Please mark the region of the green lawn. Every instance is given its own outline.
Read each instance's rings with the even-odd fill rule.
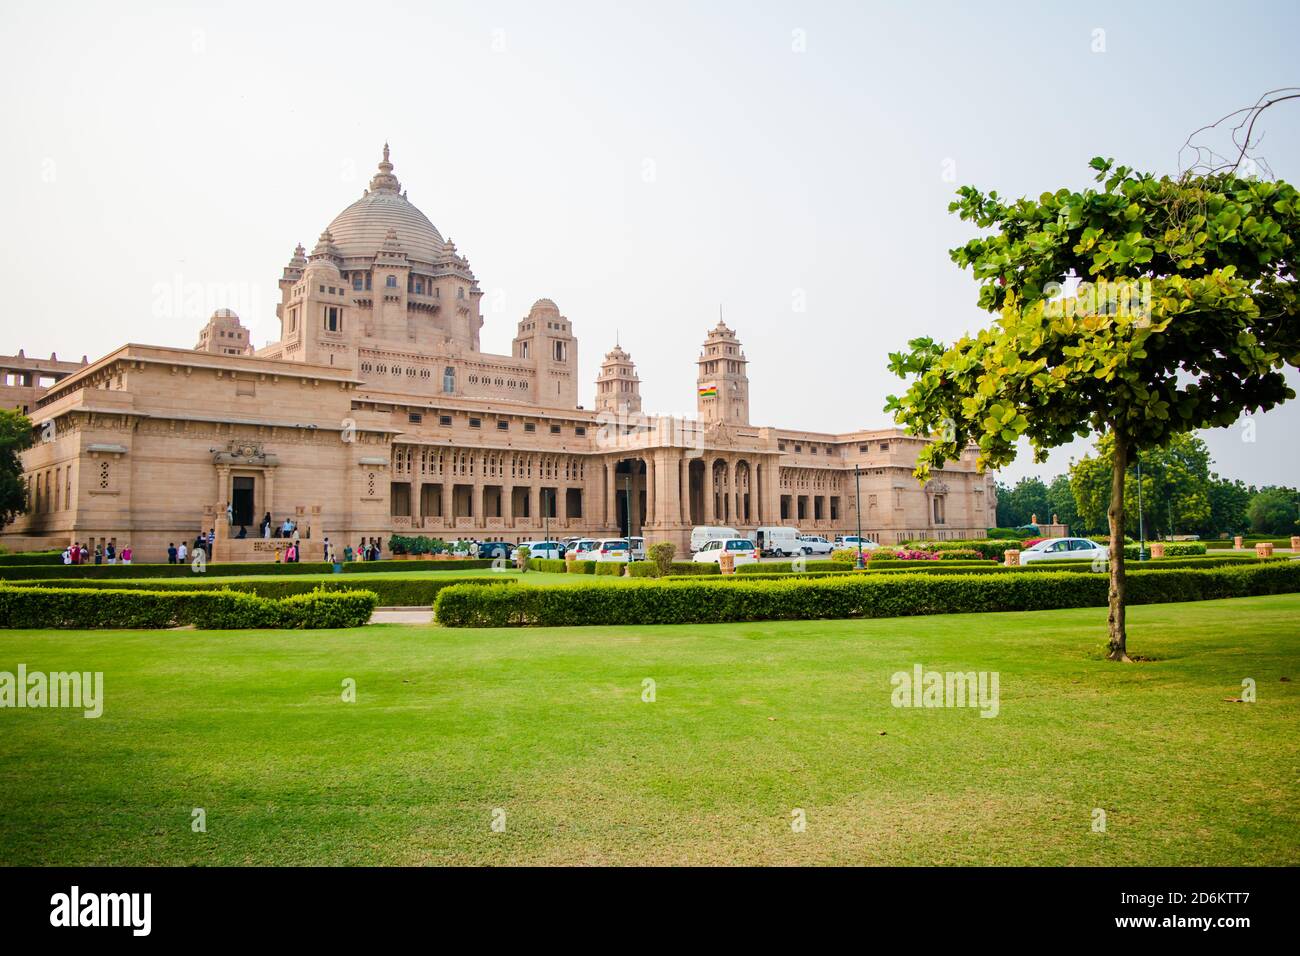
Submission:
[[[1300,860],[1300,690],[1300,635],[1300,595],[1130,608],[1131,650],[1157,660],[1122,666],[1099,659],[1105,609],[878,620],[697,626],[466,631],[392,625],[326,632],[0,632],[0,670],[103,670],[106,708],[97,721],[68,710],[0,710],[0,862],[11,864],[861,863],[866,864],[1299,864]],[[895,709],[890,702],[890,675],[920,662],[927,669],[999,672],[1001,713],[991,720],[970,709]],[[1244,676],[1257,680],[1258,703],[1235,704]],[[194,807],[206,808],[207,833],[190,832]],[[358,702],[340,701],[343,678],[357,680]],[[1107,832],[1092,833],[1093,808],[1107,811]],[[643,678],[657,681],[657,701],[641,702]],[[505,832],[490,828],[494,807],[506,811]],[[789,826],[795,807],[806,812],[805,833]]]

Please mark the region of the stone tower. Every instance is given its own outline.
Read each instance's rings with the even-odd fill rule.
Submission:
[[[512,346],[512,357],[532,362],[536,369],[537,389],[533,399],[543,407],[562,408],[575,408],[577,404],[577,342],[569,319],[562,315],[554,302],[546,297],[533,303],[527,316],[520,320]]]
[[[747,374],[747,360],[735,333],[720,319],[716,327],[709,332],[697,361],[697,415],[705,425],[722,423],[749,425],[749,386]]]
[[[639,413],[642,409],[638,375],[632,357],[616,343],[615,348],[606,354],[596,381],[596,408],[597,412],[622,413]]]
[[[201,329],[198,344],[194,347],[197,351],[228,355],[249,355],[253,353],[248,331],[242,324],[237,314],[230,309],[222,308],[216,310],[205,326]]]

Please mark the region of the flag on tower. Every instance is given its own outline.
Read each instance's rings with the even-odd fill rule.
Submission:
[[[716,398],[718,394],[717,386],[713,383],[701,385],[698,390],[699,397],[711,397]]]

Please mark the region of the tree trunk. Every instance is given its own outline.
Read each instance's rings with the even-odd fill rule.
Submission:
[[[1108,603],[1109,607],[1108,623],[1109,635],[1108,659],[1116,661],[1131,662],[1126,650],[1124,539],[1124,492],[1129,447],[1116,435],[1112,467],[1112,486],[1108,514],[1110,538],[1109,583]]]

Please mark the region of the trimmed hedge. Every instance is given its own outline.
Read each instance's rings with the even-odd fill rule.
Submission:
[[[165,591],[203,591],[226,590],[251,594],[265,598],[278,599],[320,591],[331,593],[354,593],[363,589],[376,595],[379,605],[390,607],[431,607],[438,593],[445,587],[459,585],[514,584],[516,578],[492,576],[413,579],[374,578],[363,583],[334,578],[324,581],[309,581],[297,579],[262,579],[250,581],[153,581],[104,583],[71,581],[26,581],[12,582],[13,587],[39,587],[45,589],[70,589]]]
[[[434,607],[439,622],[452,627],[668,624],[906,616],[928,614],[1012,611],[1106,606],[1108,582],[1105,576],[1067,573],[1043,574],[1008,573],[977,575],[835,575],[820,579],[713,581],[637,581],[615,588],[586,585],[551,588],[523,587],[453,587],[442,590]],[[1142,570],[1128,575],[1128,602],[1133,605],[1300,592],[1300,563],[1280,562],[1255,566],[1197,570]]]
[[[25,552],[0,554],[0,566],[9,565],[57,565],[62,566],[62,551],[50,551],[48,552]]]
[[[789,573],[794,571],[794,561],[776,561],[771,562],[745,564],[735,567],[735,574],[744,575],[778,573]],[[848,562],[821,559],[804,561],[804,571],[849,571],[853,566],[852,562]]]
[[[1259,543],[1271,543],[1277,548],[1290,549],[1291,545],[1290,537],[1262,537],[1246,536],[1243,540],[1243,548],[1252,548]],[[1202,542],[1207,548],[1216,550],[1223,549],[1233,549],[1234,541],[1230,538],[1225,540],[1215,540]]]
[[[567,569],[564,559],[555,559],[529,558],[527,562],[528,570],[556,573],[565,573]]]
[[[318,574],[333,572],[332,564],[325,562],[280,563],[268,562],[224,563],[208,562],[205,574],[196,573],[190,564],[171,564],[61,565],[61,558],[59,565],[0,565],[0,580],[24,580],[64,578],[77,579],[148,578],[184,578],[201,579],[205,576],[281,575]],[[390,559],[370,562],[348,562],[341,565],[346,574],[403,571],[445,571],[490,568],[493,563],[491,559],[452,559],[432,561],[394,561]]]
[[[231,590],[204,590],[192,589],[146,590],[99,588],[4,587],[0,587],[0,628],[146,628],[157,629],[191,625],[204,629],[301,629],[357,627],[368,622],[378,600],[373,592],[361,590],[327,593],[319,590],[276,600]]]
[[[1184,557],[1207,554],[1207,545],[1202,542],[1165,542],[1165,557]],[[1138,558],[1139,544],[1125,544],[1124,548],[1125,558]],[[1149,556],[1152,542],[1148,541],[1146,547]]]

